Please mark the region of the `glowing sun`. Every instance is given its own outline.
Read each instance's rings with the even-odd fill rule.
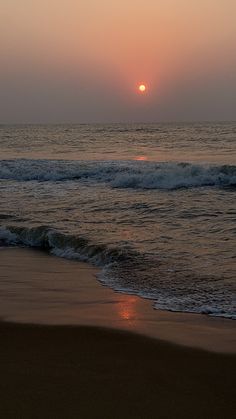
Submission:
[[[145,84],[141,84],[138,86],[139,92],[144,93],[146,91],[146,87]]]

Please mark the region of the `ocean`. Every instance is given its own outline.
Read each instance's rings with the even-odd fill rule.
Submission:
[[[31,125],[0,125],[0,246],[27,246],[46,250],[59,257],[87,261],[102,268],[98,280],[115,290],[151,299],[155,309],[199,313],[236,319],[235,283],[236,253],[236,122],[225,123],[165,124],[129,124]]]

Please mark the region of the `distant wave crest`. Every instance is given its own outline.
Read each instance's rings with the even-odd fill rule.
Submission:
[[[188,188],[205,186],[218,187],[232,187],[236,186],[236,166],[230,165],[211,165],[184,163],[162,162],[164,163],[146,162],[129,162],[131,161],[119,162],[114,161],[106,162],[92,162],[44,160],[15,159],[17,160],[4,160],[0,161],[0,179],[20,181],[34,181],[45,182],[49,181],[53,182],[60,181],[88,181],[108,184],[114,188],[153,189],[165,189],[169,190],[181,188]]]

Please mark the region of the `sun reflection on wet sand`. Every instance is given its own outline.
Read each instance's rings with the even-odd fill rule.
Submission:
[[[121,319],[121,320],[130,321],[136,321],[138,317],[137,305],[138,301],[138,297],[132,296],[126,296],[126,297],[123,301],[123,299],[117,303],[118,309],[118,314]]]

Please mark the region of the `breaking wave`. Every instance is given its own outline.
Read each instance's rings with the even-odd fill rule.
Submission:
[[[187,188],[207,186],[210,187],[236,187],[236,166],[230,165],[218,165],[218,166],[198,164],[165,162],[161,163],[147,162],[112,162],[89,162],[54,160],[39,160],[17,159],[15,160],[4,160],[0,161],[0,179],[20,181],[34,181],[45,182],[49,181],[53,182],[60,181],[91,181],[99,183],[105,183],[114,188],[153,189],[164,189],[171,190],[181,188]]]
[[[29,228],[25,227],[9,226],[11,227],[6,227],[0,228],[0,245],[7,245],[35,247],[46,250],[55,255],[69,259],[74,259],[82,261],[88,261],[98,266],[105,266],[114,262],[121,262],[129,259],[135,256],[135,252],[129,249],[115,248],[110,248],[104,244],[97,244],[91,243],[87,238],[62,233],[47,226],[41,226]]]

